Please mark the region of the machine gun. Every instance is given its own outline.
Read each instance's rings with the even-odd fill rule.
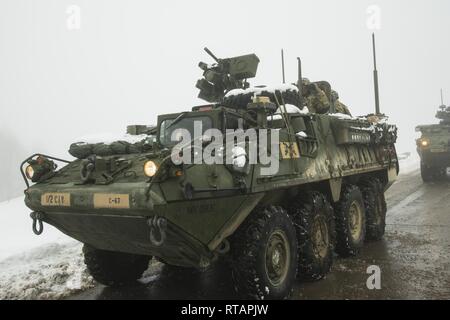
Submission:
[[[203,70],[203,78],[197,81],[196,86],[200,91],[198,97],[209,102],[220,102],[227,92],[234,89],[247,89],[249,86],[247,79],[255,77],[260,60],[255,54],[251,54],[223,59],[218,58],[207,48],[203,49],[216,61],[212,65],[202,62],[199,63],[199,67]]]

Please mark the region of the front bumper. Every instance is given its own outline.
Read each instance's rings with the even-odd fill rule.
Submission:
[[[168,264],[187,267],[204,268],[216,257],[205,246],[195,239],[170,222],[167,222],[165,229],[165,241],[160,245],[154,245],[150,239],[150,233],[151,229],[148,222],[148,218],[143,216],[135,216],[117,215],[113,216],[91,213],[87,214],[50,212],[52,213],[44,213],[43,221],[55,227],[64,233],[83,243],[87,243],[99,249],[154,256],[159,258]]]
[[[164,241],[158,245],[151,239],[152,223],[157,215],[155,207],[167,205],[165,201],[158,193],[148,190],[148,184],[140,183],[118,183],[105,186],[100,185],[50,184],[36,184],[25,191],[25,203],[32,210],[40,213],[41,220],[55,227],[69,236],[83,243],[89,244],[96,248],[106,250],[153,256],[157,257],[169,264],[181,266],[202,268],[207,266],[215,257],[208,247],[174,224],[162,217],[164,221]],[[95,200],[95,195],[127,195],[128,207],[106,205],[100,208]],[[45,195],[63,194],[70,195],[70,199],[61,205],[42,205]]]
[[[436,149],[418,150],[421,158],[422,163],[430,167],[446,167],[450,166],[450,149],[448,148],[443,148],[439,149]]]

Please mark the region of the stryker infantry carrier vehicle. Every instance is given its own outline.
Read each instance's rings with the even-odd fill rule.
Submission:
[[[450,166],[450,106],[446,106],[444,105],[441,91],[441,105],[438,110],[436,116],[441,122],[438,124],[417,126],[415,130],[421,132],[421,137],[417,141],[417,150],[421,159],[421,175],[424,182],[429,182],[446,176],[447,171]]]
[[[395,147],[396,127],[387,123],[384,116],[377,114],[356,118],[335,112],[332,103],[326,113],[312,113],[307,110],[305,93],[320,90],[331,100],[331,86],[326,82],[306,83],[314,88],[305,88],[299,59],[299,77],[296,84],[273,87],[251,87],[246,80],[255,76],[259,60],[254,54],[220,60],[211,54],[217,62],[211,65],[200,63],[204,76],[197,84],[201,97],[211,103],[178,113],[159,115],[157,127],[129,126],[127,135],[116,141],[81,141],[70,146],[70,153],[78,159],[69,162],[39,153],[22,162],[21,170],[26,182],[25,203],[32,211],[33,231],[42,234],[44,222],[54,226],[66,234],[84,243],[85,262],[89,271],[98,282],[107,285],[122,285],[139,279],[153,257],[166,264],[183,267],[206,268],[216,262],[229,263],[237,292],[245,298],[278,299],[288,297],[295,279],[320,279],[330,271],[335,251],[342,256],[356,255],[366,240],[379,240],[384,235],[386,208],[384,193],[396,178],[399,170]],[[214,161],[197,158],[208,153]]]

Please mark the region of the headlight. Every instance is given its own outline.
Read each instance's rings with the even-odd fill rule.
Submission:
[[[32,180],[33,177],[35,172],[34,171],[33,167],[32,165],[28,165],[25,170],[27,178],[31,180]]]
[[[421,144],[422,147],[427,147],[429,145],[429,141],[427,140],[421,140],[420,144]]]
[[[153,177],[156,173],[158,169],[158,166],[154,163],[156,162],[151,161],[147,161],[144,165],[144,171],[145,175],[149,177]]]

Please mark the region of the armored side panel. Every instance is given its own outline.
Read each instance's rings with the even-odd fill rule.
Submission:
[[[363,123],[359,121],[351,120],[343,120],[339,121],[335,121],[333,124],[333,131],[336,141],[336,143],[340,145],[345,144],[350,144],[359,143],[366,144],[371,142],[371,134],[374,128],[370,128],[369,124],[367,122]]]

